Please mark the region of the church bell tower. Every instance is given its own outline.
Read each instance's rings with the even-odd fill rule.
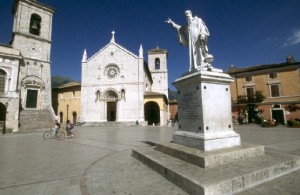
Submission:
[[[151,73],[153,82],[152,87],[152,91],[154,92],[158,92],[164,94],[168,97],[168,80],[167,61],[167,50],[165,49],[161,49],[157,47],[156,49],[149,50],[148,53],[148,57],[149,69]]]
[[[19,87],[21,98],[21,102],[23,109],[44,109],[48,106],[51,106],[51,68],[50,70],[51,63],[50,59],[52,38],[51,40],[52,32],[52,21],[54,12],[54,9],[35,0],[14,0],[12,11],[14,18],[13,31],[11,43],[12,47],[20,51],[24,60],[20,66],[19,81]]]

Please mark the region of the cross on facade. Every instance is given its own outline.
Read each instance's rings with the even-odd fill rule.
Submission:
[[[112,31],[112,37],[111,42],[115,42],[115,36],[114,38],[115,32],[116,31]]]

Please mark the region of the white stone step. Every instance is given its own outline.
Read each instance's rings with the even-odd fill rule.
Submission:
[[[159,173],[167,179],[175,184],[190,194],[200,195],[203,194],[207,195],[214,194],[231,194],[242,191],[262,183],[299,169],[300,165],[300,158],[289,154],[282,153],[266,150],[264,156],[256,157],[251,159],[243,160],[209,169],[204,169],[171,156],[155,150],[154,147],[149,147],[145,148],[140,148],[132,150],[132,156],[136,158],[151,168]]]
[[[265,154],[264,150],[264,146],[258,145],[248,144],[244,143],[239,146],[205,152],[201,150],[177,144],[171,143],[157,143],[155,149],[159,151],[190,163],[206,169],[215,167],[238,161],[252,158],[264,155]]]

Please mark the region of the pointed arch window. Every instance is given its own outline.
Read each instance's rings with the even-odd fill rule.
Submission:
[[[157,69],[155,70],[160,69],[160,59],[159,58],[155,58],[155,69]]]
[[[4,92],[5,90],[5,82],[7,74],[6,73],[4,70],[0,69],[0,92]]]
[[[41,18],[40,16],[36,14],[32,14],[30,20],[29,33],[35,35],[39,36],[40,35],[41,23]]]

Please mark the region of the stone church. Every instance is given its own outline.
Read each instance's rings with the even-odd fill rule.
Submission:
[[[14,131],[21,129],[33,129],[39,126],[45,126],[53,124],[54,113],[51,104],[51,82],[50,63],[52,23],[54,9],[46,5],[40,3],[36,0],[14,0],[12,8],[12,13],[14,18],[13,25],[12,39],[8,45],[0,45],[0,120],[4,123],[7,129]],[[38,117],[44,116],[43,119]],[[32,126],[33,122],[36,126]]]
[[[115,32],[112,32],[112,37],[109,43],[101,49],[95,54],[88,58],[86,50],[84,51],[82,59],[82,72],[81,95],[81,121],[89,125],[95,125],[100,123],[113,121],[121,123],[130,124],[135,123],[153,125],[163,125],[167,124],[168,116],[168,83],[167,60],[167,50],[157,48],[148,51],[148,65],[143,56],[143,48],[140,46],[138,55],[134,54],[115,42]]]

